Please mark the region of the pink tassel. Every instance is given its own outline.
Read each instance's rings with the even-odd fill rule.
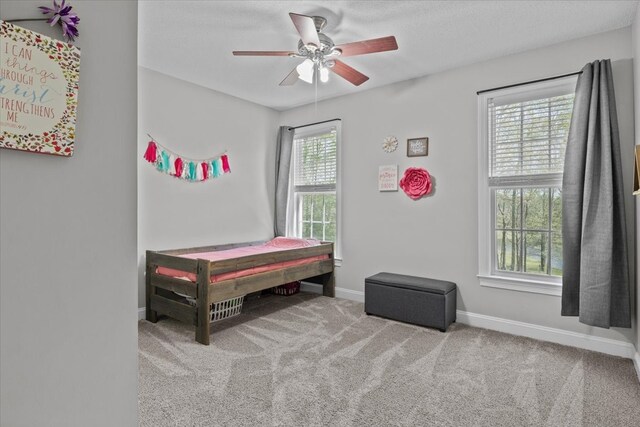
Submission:
[[[182,159],[178,157],[175,161],[175,176],[179,178],[182,176],[183,168],[183,163]]]
[[[230,171],[230,169],[227,155],[222,155],[221,157],[222,165],[224,173],[229,173]]]
[[[144,159],[148,161],[150,163],[155,163],[157,158],[157,148],[156,144],[152,141],[150,141],[144,155]]]
[[[203,179],[201,180],[205,180],[208,178],[208,174],[209,164],[206,162],[202,162],[201,165],[203,173]]]

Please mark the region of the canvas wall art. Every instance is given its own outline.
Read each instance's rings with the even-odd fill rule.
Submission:
[[[380,192],[389,191],[398,191],[398,165],[385,165],[379,166],[378,187]]]
[[[71,157],[74,149],[80,58],[80,50],[74,46],[0,20],[0,148],[5,148]]]

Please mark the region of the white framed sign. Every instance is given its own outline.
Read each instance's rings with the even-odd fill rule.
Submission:
[[[0,20],[0,148],[6,148],[39,153],[59,155],[68,157],[72,155],[75,136],[79,73],[80,50],[75,46]]]
[[[379,166],[378,187],[379,191],[383,192],[390,191],[398,191],[398,164],[394,165],[387,165]]]

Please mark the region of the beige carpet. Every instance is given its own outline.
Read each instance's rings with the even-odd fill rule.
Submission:
[[[361,303],[306,294],[289,297],[268,296],[246,304],[242,315],[215,326],[210,347],[195,343],[193,329],[168,318],[155,324],[139,322],[139,401],[141,426],[147,426],[285,425],[290,426],[367,426],[390,425],[457,426],[640,426],[640,387],[631,361],[601,354],[455,324],[446,333],[364,315]]]

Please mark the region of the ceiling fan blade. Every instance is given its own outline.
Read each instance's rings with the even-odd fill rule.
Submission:
[[[356,86],[358,86],[367,81],[369,77],[363,74],[339,60],[334,60],[335,63],[333,67],[329,68],[332,71]]]
[[[386,51],[397,50],[398,46],[394,36],[389,36],[380,38],[361,41],[336,46],[336,48],[340,49],[342,52],[341,56],[353,56],[373,53]]]
[[[301,37],[304,44],[312,44],[316,46],[316,47],[320,47],[320,43],[318,35],[314,21],[312,17],[307,16],[293,13],[289,13],[291,19]]]
[[[290,56],[291,54],[295,54],[294,52],[286,51],[233,51],[233,56]]]
[[[281,86],[289,86],[295,84],[299,79],[299,74],[296,67],[278,84]]]

